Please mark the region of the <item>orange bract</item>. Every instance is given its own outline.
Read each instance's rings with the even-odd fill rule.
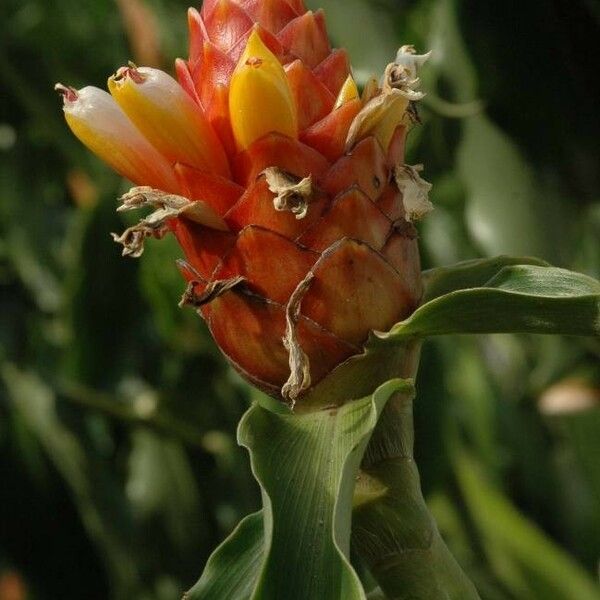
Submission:
[[[138,185],[152,185],[172,195],[151,195],[157,211],[140,225],[136,239],[173,231],[186,257],[180,268],[190,285],[185,297],[204,316],[215,339],[232,364],[253,383],[277,396],[294,368],[291,354],[302,355],[311,373],[287,394],[294,400],[344,360],[360,351],[372,329],[384,330],[410,314],[420,302],[421,288],[417,241],[399,189],[429,189],[412,168],[403,168],[403,149],[409,119],[408,103],[418,99],[416,69],[425,60],[406,47],[388,69],[381,89],[371,82],[368,97],[360,99],[345,50],[330,48],[323,11],[307,11],[301,0],[205,0],[201,10],[189,9],[190,57],[175,64],[179,85],[162,72],[131,66],[119,70],[109,83],[114,100],[102,92],[103,109],[124,121],[122,149],[112,127],[109,139],[100,114],[81,123],[70,115],[94,112],[77,111],[74,93],[64,92],[68,119],[80,139]],[[206,209],[226,223],[227,231],[211,229]],[[199,200],[206,208],[202,214],[193,208]],[[138,157],[147,148],[147,167]],[[294,343],[302,352],[289,352]]]

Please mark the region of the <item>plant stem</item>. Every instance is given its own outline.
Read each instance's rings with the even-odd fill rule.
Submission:
[[[370,570],[388,599],[433,600],[441,599],[460,600],[478,600],[478,593],[447,548],[427,507],[421,491],[419,474],[413,457],[414,435],[412,407],[412,396],[398,393],[388,402],[363,459],[362,470],[357,483],[353,516],[352,544]]]

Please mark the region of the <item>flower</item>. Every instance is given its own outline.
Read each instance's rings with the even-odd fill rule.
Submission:
[[[294,401],[348,358],[361,352],[371,330],[385,330],[412,313],[421,299],[421,284],[416,232],[411,221],[431,209],[427,195],[430,186],[417,174],[420,169],[403,164],[405,137],[415,118],[414,104],[419,98],[417,70],[426,58],[405,45],[387,69],[380,84],[373,78],[360,94],[352,75],[346,50],[330,48],[323,11],[307,12],[301,0],[205,0],[201,12],[189,9],[190,46],[188,60],[176,60],[177,81],[162,71],[130,64],[108,79],[110,95],[96,88],[74,89],[59,85],[69,126],[85,145],[138,186],[122,198],[122,211],[151,205],[155,211],[115,240],[124,245],[124,254],[141,255],[145,238],[174,233],[186,257],[178,266],[189,284],[181,303],[193,305],[205,319],[218,345],[237,370],[262,390]]]

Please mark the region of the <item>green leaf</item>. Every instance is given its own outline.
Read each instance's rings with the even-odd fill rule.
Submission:
[[[446,334],[489,333],[528,333],[578,335],[587,336],[600,335],[600,283],[587,276],[556,268],[530,265],[517,265],[503,268],[483,286],[454,291],[430,300],[404,321],[396,325],[387,333],[376,334],[379,340],[396,343],[407,339]]]
[[[365,594],[359,579],[349,562],[350,528],[354,483],[364,451],[381,412],[390,396],[397,392],[412,390],[412,383],[397,379],[383,384],[373,394],[338,407],[301,414],[273,412],[255,402],[239,424],[238,440],[250,451],[253,471],[262,488],[264,508],[262,512],[246,518],[232,535],[214,553],[198,583],[187,595],[188,600],[241,598],[301,600],[317,597],[324,600],[365,600]],[[266,534],[262,540],[263,527]]]
[[[499,256],[488,259],[477,259],[465,261],[454,265],[435,268],[423,272],[423,281],[425,289],[423,303],[448,293],[462,289],[478,287],[482,286],[498,273],[503,267],[517,265],[528,265],[549,266],[546,262],[536,258],[526,257]]]

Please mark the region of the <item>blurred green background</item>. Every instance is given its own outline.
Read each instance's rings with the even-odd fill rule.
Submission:
[[[127,186],[80,146],[67,130],[53,83],[103,86],[108,75],[128,60],[170,68],[175,57],[186,55],[186,0],[1,0],[0,15],[0,600],[49,599],[175,600],[196,580],[211,549],[260,501],[245,454],[235,443],[235,427],[252,394],[220,357],[199,317],[176,306],[183,284],[173,263],[179,253],[172,239],[148,243],[141,261],[124,260],[108,233],[124,229],[123,217],[115,215],[116,198]],[[436,209],[420,227],[424,267],[502,253],[539,256],[559,265],[598,277],[600,269],[599,139],[597,82],[600,5],[593,0],[527,0],[517,3],[446,0],[315,0],[310,7],[325,6],[333,42],[350,48],[358,79],[380,71],[403,43],[434,51],[423,77],[422,125],[410,134],[408,163],[424,162]],[[453,552],[476,583],[484,600],[578,600],[577,589],[597,579],[600,547],[600,340],[507,336],[438,339],[425,345],[416,402],[417,456],[427,499]]]

